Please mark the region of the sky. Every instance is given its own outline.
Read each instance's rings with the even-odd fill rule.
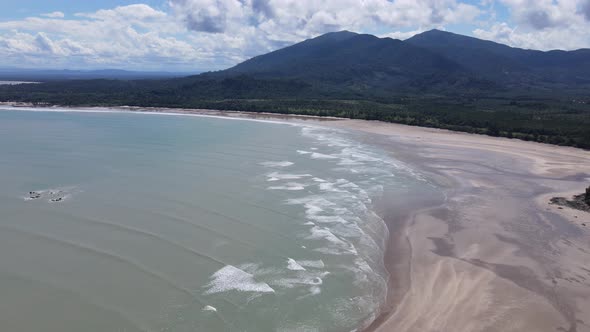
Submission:
[[[590,48],[590,0],[240,0],[141,0],[133,1],[111,0],[92,1],[74,0],[3,0],[0,15],[0,67],[59,69],[98,69],[111,68],[150,71],[183,71],[194,72],[224,69],[256,55],[262,54],[327,32],[345,30],[393,38],[404,39],[434,28],[498,42],[517,47],[542,50]]]

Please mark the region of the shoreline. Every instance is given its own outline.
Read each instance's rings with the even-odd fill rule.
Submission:
[[[590,228],[580,224],[590,221],[590,213],[574,212],[548,205],[548,197],[568,195],[586,188],[590,179],[590,152],[579,149],[518,140],[373,121],[266,113],[135,107],[81,108],[91,111],[109,110],[114,111],[185,114],[303,123],[310,122],[317,125],[355,131],[379,138],[379,145],[398,159],[412,165],[436,179],[445,187],[446,198],[444,202],[409,212],[404,216],[394,214],[386,219],[390,234],[384,262],[390,274],[388,299],[379,316],[365,331],[553,331],[590,331]]]
[[[289,122],[293,120],[297,120],[303,122],[314,122],[323,124],[335,121],[344,121],[354,123],[365,123],[376,124],[380,127],[383,125],[402,129],[399,133],[420,132],[456,135],[461,135],[465,137],[478,137],[511,142],[521,142],[525,144],[532,144],[535,146],[544,146],[578,150],[583,152],[590,153],[590,150],[571,146],[564,146],[532,141],[528,141],[517,138],[512,138],[465,132],[439,128],[408,125],[391,122],[385,122],[378,120],[370,120],[354,119],[342,117],[293,114],[289,113],[255,112],[227,110],[159,107],[147,107],[123,105],[119,106],[80,106],[40,105],[27,102],[0,102],[0,106],[12,107],[16,110],[26,108],[50,111],[57,109],[76,111],[101,112],[118,112],[171,115],[186,115],[218,117],[237,119],[262,120]],[[346,124],[340,128],[370,133],[379,135],[383,135],[382,128],[375,130],[369,130],[353,125]],[[333,126],[336,128],[340,126]]]
[[[579,193],[590,180],[590,153],[580,149],[433,129],[359,120],[345,120],[326,124],[331,127],[343,128],[380,136],[386,141],[382,147],[392,152],[395,157],[445,181],[447,199],[443,205],[415,211],[402,231],[410,249],[409,284],[401,298],[390,297],[383,313],[366,331],[590,331],[590,269],[584,267],[590,265],[590,228],[582,225],[590,220],[590,213],[548,205],[550,197]],[[398,276],[403,272],[392,270],[389,274]],[[395,258],[389,253],[386,262]]]
[[[265,120],[265,119],[282,121],[291,120],[296,120],[320,122],[348,119],[329,116],[301,115],[295,114],[287,114],[264,112],[255,112],[233,111],[205,109],[172,108],[160,107],[148,107],[130,106],[124,105],[120,106],[98,107],[78,107],[50,105],[37,105],[30,103],[0,102],[0,106],[10,107],[15,110],[32,109],[43,111],[54,111],[65,110],[84,112],[120,112],[150,114],[175,115],[188,115],[230,118],[237,119],[235,118],[254,120]]]

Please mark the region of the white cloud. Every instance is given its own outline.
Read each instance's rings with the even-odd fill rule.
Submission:
[[[566,26],[578,23],[581,17],[576,13],[579,0],[502,0],[502,2],[510,11],[513,20],[515,24],[519,24],[531,29],[540,30],[549,28]]]
[[[63,12],[57,11],[56,11],[49,13],[41,14],[41,16],[51,18],[61,18],[65,17],[65,14]]]
[[[242,20],[247,16],[245,11],[249,8],[246,4],[238,0],[176,0],[174,1],[169,1],[169,4],[176,14],[186,25],[188,29],[193,31],[217,33],[224,32],[228,27],[229,24],[238,22],[248,24]]]
[[[477,29],[473,31],[474,36],[478,38],[494,41],[516,47],[528,49],[545,50],[561,49],[566,50],[573,50],[581,48],[585,45],[590,45],[590,39],[585,28],[560,28],[536,30],[527,30],[519,28],[514,28],[504,22],[498,23],[487,29]]]
[[[379,37],[383,38],[388,37],[390,38],[404,40],[412,37],[425,31],[424,29],[417,29],[419,30],[403,31],[397,31],[379,35]]]
[[[376,27],[395,28],[415,26],[433,27],[446,24],[471,22],[481,13],[478,7],[453,0],[363,0],[326,0],[322,1],[310,0],[169,0],[169,4],[190,30],[215,33],[234,31],[244,26],[254,26],[267,33],[271,33],[270,28],[286,34],[307,36],[337,29],[364,29]]]
[[[43,33],[39,33],[35,38],[35,45],[39,51],[43,53],[56,54],[63,54],[63,51],[50,39]]]
[[[3,65],[23,66],[23,58],[33,65],[77,67],[121,67],[139,69],[160,69],[172,66],[195,70],[203,53],[178,34],[185,30],[173,17],[164,12],[156,10],[146,5],[137,5],[123,6],[91,13],[77,13],[74,19],[31,17],[16,21],[0,22],[0,57],[4,56]]]
[[[543,50],[560,49],[571,50],[590,46],[590,22],[586,16],[587,11],[590,7],[590,0],[501,0],[510,12],[511,23],[505,22],[494,22],[489,26],[473,30],[474,36],[481,38],[495,41],[517,47]]]
[[[79,13],[75,16],[83,16],[98,19],[104,20],[113,19],[132,19],[147,20],[154,19],[163,18],[167,16],[167,14],[161,11],[156,10],[149,6],[145,4],[132,4],[134,5],[123,6],[119,6],[113,9],[101,9],[96,12],[92,13]]]
[[[585,19],[589,21],[590,21],[590,0],[585,0],[584,2],[583,0],[578,9],[578,13],[584,15]]]

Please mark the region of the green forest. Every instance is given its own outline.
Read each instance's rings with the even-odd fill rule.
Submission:
[[[29,102],[41,105],[82,106],[117,106],[124,105],[148,107],[195,108],[208,109],[342,117],[356,119],[375,120],[511,138],[590,149],[590,98],[546,96],[536,95],[531,96],[496,93],[489,97],[482,93],[473,93],[464,95],[407,93],[386,97],[379,95],[361,95],[350,92],[321,91],[301,82],[272,80],[256,80],[248,78],[230,78],[221,80],[201,80],[191,83],[172,81],[167,85],[159,81],[130,81],[108,80],[69,81],[30,85],[0,86],[0,101]]]

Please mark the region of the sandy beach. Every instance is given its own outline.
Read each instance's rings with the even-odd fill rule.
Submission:
[[[320,124],[317,118],[296,116],[215,111],[123,108],[128,111],[169,112],[296,121],[312,121],[316,124],[366,133],[371,142],[382,146],[396,158],[417,168],[444,188],[446,196],[444,202],[427,202],[423,208],[391,211],[386,208],[382,211],[388,223],[391,236],[385,262],[390,274],[388,299],[382,313],[367,331],[590,331],[590,213],[549,205],[550,197],[578,195],[590,184],[590,152],[573,148],[409,126],[369,121],[341,119],[324,119]]]
[[[554,196],[568,196],[582,192],[590,182],[590,151],[522,141],[368,121],[343,120],[326,123],[327,125],[381,135],[385,138],[383,144],[399,159],[405,161],[438,179],[440,184],[446,187],[446,201],[442,205],[415,211],[401,227],[398,220],[390,220],[391,227],[401,230],[396,239],[393,235],[391,246],[406,253],[393,255],[391,250],[385,260],[397,288],[390,289],[389,302],[382,315],[368,330],[377,331],[590,331],[590,213],[549,205],[549,199]]]

